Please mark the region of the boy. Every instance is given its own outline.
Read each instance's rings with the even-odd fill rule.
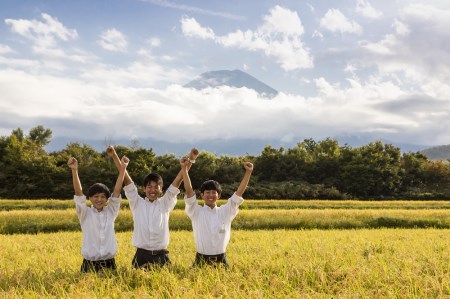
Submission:
[[[129,202],[130,208],[133,215],[134,227],[132,239],[132,243],[136,250],[135,256],[133,257],[132,264],[134,268],[149,268],[154,265],[161,266],[171,263],[168,253],[167,247],[169,243],[169,214],[174,208],[177,202],[177,196],[180,191],[179,189],[182,179],[181,169],[180,171],[162,197],[163,178],[157,173],[150,173],[144,179],[144,183],[145,199],[140,196],[136,186],[127,172],[125,172],[124,185],[125,194]],[[113,146],[109,146],[107,150],[107,154],[112,157],[117,168],[120,166],[118,157]],[[198,156],[198,150],[194,148],[191,152],[190,158],[186,161],[186,172]]]
[[[96,272],[103,269],[116,269],[115,258],[117,251],[117,243],[114,228],[114,222],[118,215],[120,206],[121,196],[121,187],[123,183],[125,172],[130,159],[124,156],[120,161],[120,170],[113,192],[112,197],[107,186],[101,183],[97,183],[91,186],[88,191],[88,196],[92,204],[91,208],[86,205],[86,197],[83,193],[81,183],[78,174],[78,161],[73,157],[69,158],[68,165],[72,172],[72,179],[75,193],[74,198],[76,207],[76,211],[81,227],[83,235],[82,247],[82,251],[83,260],[81,268],[81,272],[85,273],[91,271]],[[109,205],[106,204],[109,198]]]
[[[226,248],[230,239],[231,225],[232,220],[237,216],[239,206],[244,200],[242,196],[249,182],[253,168],[253,164],[249,162],[244,162],[245,173],[241,182],[235,193],[230,197],[225,205],[217,207],[216,204],[221,195],[221,186],[217,181],[211,180],[205,181],[200,188],[200,195],[206,205],[202,206],[198,205],[187,170],[188,163],[186,159],[181,159],[182,173],[186,194],[184,199],[186,204],[185,209],[188,216],[191,219],[194,235],[195,246],[197,251],[195,259],[194,266],[206,264],[218,265],[222,264],[228,268],[228,262],[226,256]]]

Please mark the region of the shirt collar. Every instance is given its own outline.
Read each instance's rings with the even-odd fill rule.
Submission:
[[[102,211],[98,211],[94,206],[91,206],[91,208],[94,212],[95,213],[100,213],[104,211],[106,206],[103,207]]]
[[[152,204],[157,203],[158,202],[160,198],[155,199],[153,202],[151,201],[146,197],[145,196],[144,200]]]
[[[210,206],[204,205],[204,210],[205,208],[208,212],[212,213],[216,213],[217,209],[217,205],[213,206],[215,207],[213,208],[208,207]]]

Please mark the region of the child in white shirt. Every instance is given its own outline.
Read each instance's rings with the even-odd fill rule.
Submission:
[[[107,186],[101,183],[96,183],[89,188],[88,195],[92,204],[91,208],[86,205],[86,197],[83,193],[81,184],[78,173],[78,163],[76,159],[72,157],[68,160],[68,165],[72,172],[72,178],[75,194],[74,199],[76,207],[76,212],[79,219],[83,235],[82,248],[81,252],[84,259],[81,268],[81,272],[98,271],[102,269],[116,269],[115,258],[117,251],[117,243],[114,228],[114,222],[118,215],[120,207],[121,195],[120,193],[129,159],[124,156],[120,161],[120,171],[112,195]],[[109,198],[109,205],[106,204]]]
[[[249,182],[253,168],[253,164],[249,162],[244,162],[245,173],[241,182],[235,193],[229,198],[227,203],[219,207],[216,204],[221,195],[221,186],[217,181],[209,180],[203,183],[200,189],[200,195],[204,202],[204,206],[199,205],[195,196],[187,170],[188,162],[183,157],[180,161],[182,168],[183,181],[186,192],[185,199],[185,210],[192,223],[195,245],[197,251],[195,259],[194,265],[211,264],[215,265],[222,264],[228,268],[228,263],[226,255],[226,248],[230,239],[231,227],[231,222],[237,215],[239,206],[244,200],[242,196]]]

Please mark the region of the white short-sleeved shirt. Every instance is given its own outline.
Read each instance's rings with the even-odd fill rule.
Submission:
[[[133,215],[134,227],[132,239],[132,244],[137,248],[149,250],[158,250],[167,249],[169,242],[169,214],[174,208],[177,202],[177,196],[180,190],[171,184],[164,195],[152,202],[145,198],[140,197],[134,182],[124,187],[124,189],[126,196],[129,201],[131,211]]]
[[[237,215],[239,206],[243,203],[244,199],[236,194],[234,194],[229,198],[227,203],[219,207],[211,208],[205,205],[203,206],[199,205],[195,195],[189,198],[185,197],[185,209],[188,216],[191,220],[194,234],[194,239],[197,252],[201,254],[210,255],[215,255],[225,253],[231,234],[231,222]]]
[[[89,207],[86,204],[86,195],[78,196],[74,195],[74,199],[76,207],[76,211],[81,227],[83,235],[82,240],[82,248],[81,253],[84,258],[91,261],[104,260],[114,258],[117,252],[117,242],[114,229],[114,222],[118,215],[120,207],[121,196],[117,198],[111,197],[109,199],[109,204],[103,208],[100,212],[93,206]]]

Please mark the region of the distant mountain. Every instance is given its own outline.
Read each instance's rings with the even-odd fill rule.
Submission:
[[[288,143],[282,142],[276,139],[231,139],[233,140],[218,139],[206,140],[194,142],[170,142],[148,138],[138,139],[138,145],[147,148],[152,148],[155,154],[160,155],[166,154],[185,155],[192,147],[196,147],[202,151],[207,151],[219,155],[243,156],[244,155],[260,155],[265,146],[270,145],[277,148],[282,146],[286,148],[293,147],[296,143]],[[83,139],[79,139],[63,137],[54,137],[51,141],[44,149],[48,152],[54,152],[66,148],[67,144],[76,142],[80,144],[85,144],[89,145],[96,150],[100,152],[104,151],[110,142],[115,145],[131,146],[133,140],[125,139],[116,139],[107,141],[103,140]]]
[[[391,144],[399,148],[401,152],[416,152],[421,151],[431,146],[430,145],[426,145],[403,143],[397,142],[387,139],[378,137],[368,133],[367,134],[351,135],[339,135],[332,137],[337,140],[341,146],[342,145],[346,144],[352,147],[357,147],[369,144],[371,142],[381,141],[385,144]]]
[[[450,145],[439,145],[441,146],[436,146],[422,150],[421,153],[425,155],[431,160],[445,160],[450,159]]]
[[[258,139],[219,139],[205,140],[193,142],[170,142],[148,138],[143,138],[138,140],[138,145],[147,148],[152,148],[156,155],[168,154],[183,155],[191,148],[195,146],[201,150],[207,151],[219,155],[223,155],[242,156],[247,154],[252,155],[260,155],[265,146],[269,145],[275,148],[282,147],[286,149],[295,147],[299,143],[303,141],[306,137],[299,136],[290,141],[283,141],[274,138]],[[133,141],[129,139],[115,139],[108,142],[104,140],[80,139],[64,137],[54,137],[51,141],[45,148],[48,152],[58,151],[64,149],[69,143],[76,142],[89,145],[100,152],[105,150],[109,142],[116,145],[132,146]],[[401,152],[415,152],[420,151],[429,157],[430,160],[437,159],[445,159],[450,156],[450,145],[446,146],[439,146],[434,148],[447,147],[447,154],[438,155],[425,153],[430,146],[397,143],[386,140],[380,140],[386,144],[391,144],[400,148]],[[332,138],[338,141],[340,146],[346,144],[352,147],[358,147],[381,139],[372,138],[362,135],[361,136],[341,135]],[[315,139],[318,143],[321,139]]]
[[[184,87],[199,89],[203,89],[209,87],[227,86],[239,88],[244,87],[255,90],[258,94],[264,95],[268,97],[273,97],[277,95],[278,91],[269,86],[250,75],[242,71],[238,70],[228,71],[230,70],[220,70],[218,71],[212,71],[203,73],[197,78],[184,85]]]

